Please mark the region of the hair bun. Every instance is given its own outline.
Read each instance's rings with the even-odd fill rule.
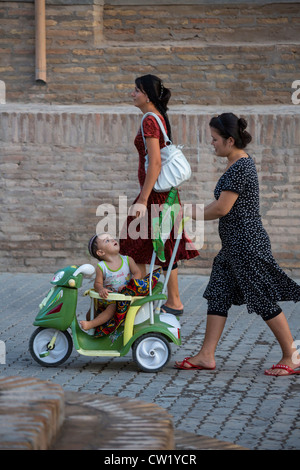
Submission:
[[[250,134],[245,130],[247,127],[247,121],[243,118],[239,118],[237,124],[238,122],[239,131],[241,138],[242,144],[242,148],[245,148],[252,140],[252,138]]]
[[[238,121],[238,126],[241,133],[244,132],[247,127],[247,121],[243,118],[239,118]]]

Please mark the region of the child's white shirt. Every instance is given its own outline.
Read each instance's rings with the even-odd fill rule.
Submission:
[[[103,260],[98,263],[99,268],[103,271],[103,278],[104,279],[103,286],[108,289],[117,292],[120,286],[127,285],[132,276],[129,266],[128,256],[119,255],[122,260],[122,263],[119,269],[114,271],[109,268]]]

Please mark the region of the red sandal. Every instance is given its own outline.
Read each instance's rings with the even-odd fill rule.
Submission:
[[[189,370],[194,370],[192,369],[201,370],[214,370],[215,368],[216,367],[211,368],[207,368],[203,366],[201,366],[195,365],[190,362],[189,361],[190,357],[186,357],[179,365],[175,364],[174,367],[178,369]],[[188,364],[189,367],[186,367],[185,364]]]
[[[268,372],[267,369],[264,373],[265,375],[272,376],[281,376],[296,375],[300,374],[300,368],[299,370],[293,369],[291,367],[282,364],[272,365],[271,369],[283,369],[287,371],[287,373],[285,374],[280,375]]]

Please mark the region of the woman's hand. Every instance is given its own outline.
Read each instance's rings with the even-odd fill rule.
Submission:
[[[137,218],[141,218],[145,216],[147,212],[147,200],[144,199],[140,197],[136,202],[136,203],[132,205],[129,209],[129,215],[134,217]]]
[[[183,207],[184,209],[184,217],[192,218],[194,220],[203,220],[204,208],[204,206],[205,205],[196,203],[188,202],[189,203],[184,203]]]
[[[149,163],[146,176],[145,181],[143,186],[139,197],[135,204],[130,207],[129,211],[129,215],[137,218],[141,218],[145,216],[147,212],[147,204],[149,196],[159,175],[161,167],[161,158],[160,151],[159,140],[155,138],[146,138],[147,144]]]

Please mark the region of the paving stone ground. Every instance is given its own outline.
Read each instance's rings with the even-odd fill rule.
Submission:
[[[123,358],[93,358],[81,356],[74,350],[67,362],[57,368],[43,368],[34,362],[28,350],[29,339],[35,328],[32,324],[38,309],[38,305],[49,290],[52,274],[24,274],[0,273],[1,290],[0,297],[0,379],[12,376],[23,378],[30,377],[60,385],[65,392],[78,392],[95,396],[100,394],[118,398],[133,399],[161,406],[172,418],[179,448],[193,448],[195,435],[229,442],[253,450],[295,450],[300,448],[300,411],[299,404],[300,376],[274,378],[265,376],[262,372],[280,359],[280,349],[268,328],[257,315],[249,315],[244,307],[232,307],[224,332],[217,351],[217,368],[213,371],[181,371],[173,368],[174,361],[192,355],[198,350],[203,338],[206,320],[206,302],[202,296],[208,278],[182,274],[179,279],[185,312],[181,319],[183,344],[179,347],[173,345],[171,362],[160,373],[140,373],[132,359],[131,352]],[[300,341],[300,304],[286,302],[281,304],[289,322],[295,340]],[[79,296],[78,317],[83,318],[87,309],[86,298]],[[82,291],[89,287],[89,281],[85,281]]]

